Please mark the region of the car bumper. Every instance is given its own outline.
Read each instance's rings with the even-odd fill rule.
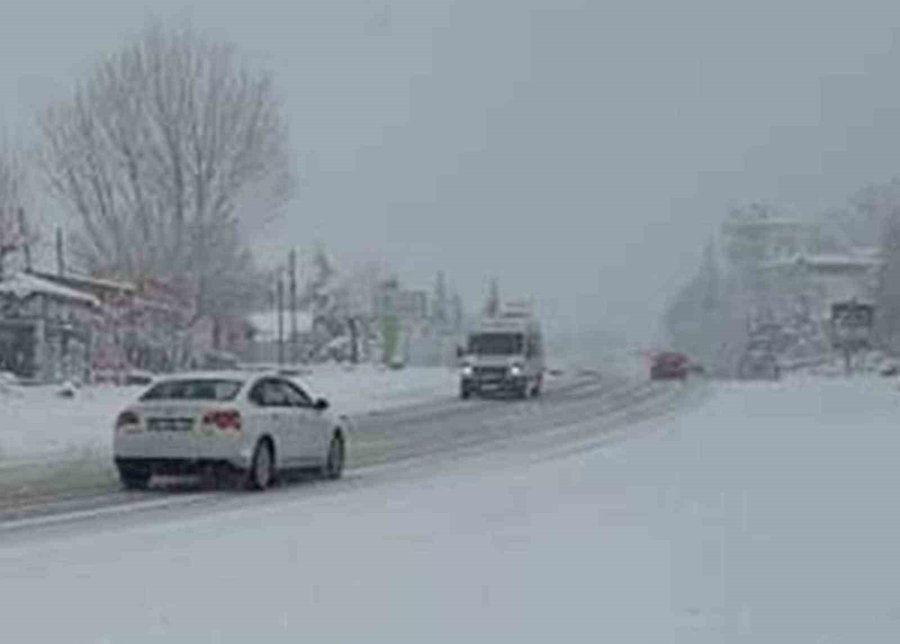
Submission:
[[[116,462],[173,463],[196,464],[211,463],[226,463],[237,468],[248,468],[252,459],[253,445],[242,436],[226,437],[211,437],[200,435],[169,436],[148,432],[142,432],[135,434],[116,435],[113,452]]]
[[[479,392],[496,391],[500,392],[505,391],[515,391],[520,389],[526,384],[526,378],[523,376],[509,376],[502,378],[495,378],[487,379],[472,377],[462,379],[461,386],[465,391]]]
[[[243,469],[230,460],[201,458],[197,459],[189,458],[153,458],[115,457],[115,465],[121,472],[144,473],[158,475],[169,475],[174,476],[196,474],[211,471],[237,471]]]

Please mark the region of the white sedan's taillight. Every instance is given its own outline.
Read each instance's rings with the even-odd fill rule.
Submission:
[[[241,431],[242,425],[242,421],[240,412],[236,410],[218,410],[208,412],[203,416],[202,424],[208,427],[213,426],[220,430],[237,432]]]
[[[141,429],[139,416],[135,412],[128,410],[119,414],[116,423],[116,430],[119,432],[130,433],[139,432]]]

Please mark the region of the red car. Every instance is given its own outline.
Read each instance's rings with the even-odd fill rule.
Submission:
[[[650,376],[652,380],[686,379],[691,368],[691,364],[689,358],[682,354],[671,352],[664,352],[656,355],[653,358],[650,370]]]

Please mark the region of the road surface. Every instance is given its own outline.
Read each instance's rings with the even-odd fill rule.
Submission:
[[[797,642],[900,642],[900,522],[897,518],[900,393],[895,382],[874,377],[853,380],[793,377],[777,383],[656,384],[571,382],[540,401],[510,404],[486,401],[463,407],[451,400],[372,416],[360,430],[357,461],[344,480],[285,486],[265,494],[154,492],[87,507],[77,498],[74,507],[8,517],[0,528],[0,597],[5,635],[12,641],[205,642],[481,642],[674,642],[690,644]]]
[[[671,411],[702,390],[702,386],[654,383],[608,374],[586,372],[551,383],[541,398],[525,401],[444,399],[355,417],[349,443],[348,477],[355,480],[404,463],[432,463],[471,454],[543,446],[562,447],[606,435],[638,419]],[[129,492],[121,490],[110,463],[87,460],[46,469],[36,466],[37,475],[5,482],[0,475],[0,532],[18,531],[78,521],[89,521],[145,511],[162,512],[190,505],[194,513],[197,508],[260,502],[242,492],[204,489],[191,480],[170,482],[149,492]],[[282,494],[305,494],[309,485],[285,485]]]

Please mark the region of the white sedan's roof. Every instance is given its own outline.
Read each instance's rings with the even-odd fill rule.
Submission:
[[[153,383],[186,380],[235,380],[244,382],[264,376],[278,376],[279,374],[273,371],[258,371],[224,370],[211,370],[207,371],[191,371],[168,374],[157,376]]]
[[[297,383],[306,389],[310,389],[308,385],[300,375],[289,372],[282,372],[275,370],[250,371],[246,370],[208,370],[206,371],[191,371],[168,374],[157,376],[152,384],[157,384],[163,382],[186,380],[229,380],[240,381],[244,383],[264,377],[277,377]]]

